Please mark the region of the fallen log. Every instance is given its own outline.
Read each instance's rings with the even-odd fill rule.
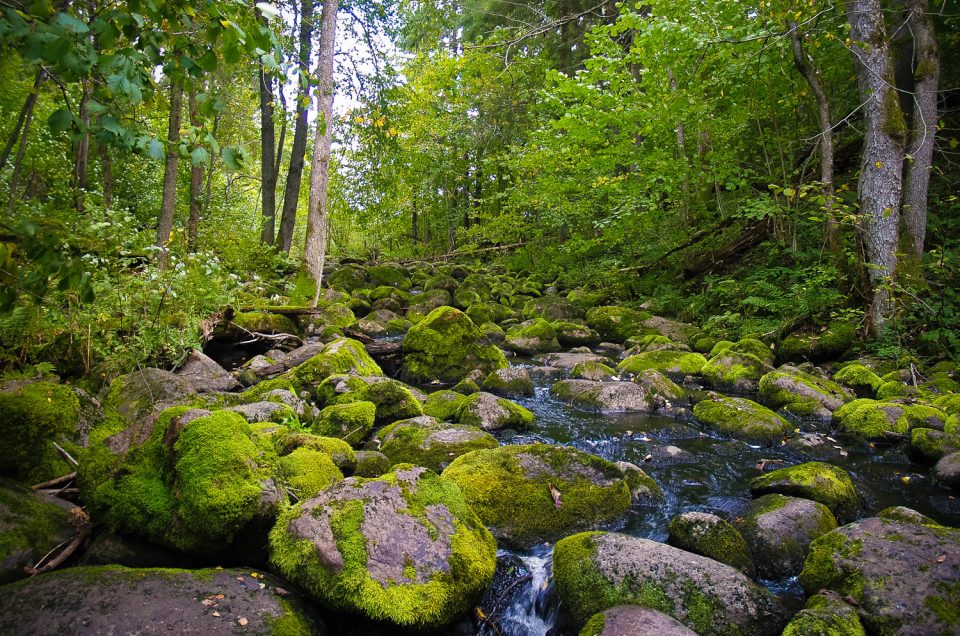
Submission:
[[[764,241],[770,234],[770,224],[764,220],[749,225],[735,238],[722,247],[711,252],[691,264],[684,267],[682,274],[684,280],[689,280],[706,274],[717,268],[724,266],[730,261]]]

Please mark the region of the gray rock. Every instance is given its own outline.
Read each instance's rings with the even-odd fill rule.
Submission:
[[[482,387],[484,391],[505,397],[526,397],[534,395],[534,387],[527,369],[519,367],[511,367],[492,371],[483,381]]]
[[[194,349],[185,362],[175,373],[188,380],[197,392],[201,393],[225,391],[231,391],[240,387],[240,383],[220,365],[197,349]]]
[[[375,435],[375,441],[379,446],[380,451],[390,459],[392,465],[407,463],[425,467],[439,473],[457,457],[471,451],[486,448],[495,448],[500,445],[494,436],[476,427],[459,424],[446,424],[430,416],[423,416],[415,418],[399,421],[383,428]]]
[[[161,369],[145,368],[117,378],[111,385],[109,393],[104,403],[105,411],[114,410],[128,422],[133,423],[153,413],[158,413],[167,407],[182,403],[198,394],[187,379]]]
[[[551,386],[551,393],[561,401],[580,409],[604,414],[621,413],[651,413],[654,409],[652,395],[642,387],[631,382],[597,382],[586,380],[563,380]]]
[[[753,501],[747,513],[737,525],[748,546],[760,578],[777,579],[798,574],[802,568],[811,543],[817,538],[836,528],[837,522],[830,510],[822,504],[806,499],[770,494]]]
[[[960,586],[960,529],[905,523],[873,517],[838,528],[814,541],[799,580],[809,595],[828,588],[843,597],[849,595],[858,606],[858,612],[869,634],[958,634],[960,629],[956,622],[957,591]]]
[[[588,622],[580,636],[697,636],[696,633],[672,617],[655,610],[635,605],[621,605],[609,609],[595,615]]]
[[[326,634],[323,624],[297,595],[287,590],[290,586],[273,576],[259,573],[253,578],[250,569],[205,570],[131,569],[116,566],[71,568],[57,571],[0,588],[0,633],[21,635],[78,634],[203,634],[214,636],[242,633],[268,634],[299,633]]]
[[[521,430],[529,428],[534,419],[533,413],[523,407],[509,400],[484,392],[479,392],[469,396],[458,410],[458,421],[462,424],[473,426],[489,431],[511,428]]]
[[[652,316],[640,323],[646,329],[654,331],[658,334],[669,338],[675,342],[685,344],[689,343],[690,339],[699,329],[693,325],[658,316]]]
[[[654,541],[615,533],[582,533],[562,539],[555,546],[553,568],[558,595],[574,620],[580,625],[598,611],[624,603],[638,604],[667,613],[702,636],[724,636],[731,634],[758,636],[778,636],[787,622],[787,613],[777,598],[736,569],[722,563]]]
[[[236,412],[243,416],[250,423],[273,422],[280,423],[287,415],[293,415],[293,411],[286,405],[274,402],[261,401],[257,402],[230,407],[224,410]]]
[[[547,366],[570,371],[579,364],[585,362],[597,362],[605,364],[610,364],[610,359],[603,356],[591,353],[567,353],[559,352],[544,355],[537,358],[539,362]]]
[[[933,470],[934,478],[939,482],[945,485],[956,489],[960,489],[960,451],[950,454],[940,459],[935,466]]]

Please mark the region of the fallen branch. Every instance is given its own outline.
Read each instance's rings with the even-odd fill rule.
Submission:
[[[736,220],[733,216],[712,227],[696,233],[686,242],[669,250],[653,261],[643,265],[621,268],[617,271],[622,273],[629,272],[644,271],[652,268],[658,265],[667,258],[676,253],[687,249],[714,235],[718,232],[732,225]]]
[[[58,452],[74,467],[78,466],[77,460],[72,457],[65,449],[55,442],[53,444]]]
[[[25,567],[24,570],[28,575],[32,576],[53,570],[69,559],[91,534],[94,526],[86,512],[79,508],[73,508],[71,512],[71,522],[77,534],[72,540],[64,541],[49,552],[33,567]],[[54,558],[44,564],[47,559],[65,545],[67,546]]]
[[[66,484],[68,484],[76,478],[77,472],[73,472],[32,486],[30,487],[34,490],[42,490],[52,488]]]

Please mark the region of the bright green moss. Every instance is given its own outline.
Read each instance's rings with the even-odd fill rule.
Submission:
[[[605,618],[603,612],[596,613],[586,623],[578,636],[600,636],[600,635],[605,627]]]
[[[506,348],[515,352],[528,355],[537,353],[557,351],[561,348],[557,338],[557,333],[552,324],[541,318],[539,318],[532,322],[514,326],[507,331],[505,344]]]
[[[247,404],[264,400],[266,395],[273,391],[280,390],[287,391],[294,395],[297,395],[297,390],[289,380],[285,378],[273,378],[275,379],[265,380],[248,389],[237,396],[235,400],[229,400],[227,405]]]
[[[304,513],[298,504],[282,514],[270,535],[271,560],[286,577],[302,586],[309,594],[336,609],[360,612],[371,618],[407,627],[426,628],[442,626],[470,607],[492,578],[495,566],[496,543],[466,504],[455,484],[443,481],[427,470],[413,484],[398,479],[396,471],[374,480],[359,480],[358,486],[371,481],[383,482],[389,487],[399,487],[406,504],[404,512],[426,526],[434,537],[440,529],[432,525],[425,515],[427,507],[445,507],[452,516],[451,552],[446,571],[437,569],[427,582],[405,581],[381,582],[373,578],[368,569],[368,544],[363,532],[366,501],[361,499],[336,499],[311,514],[330,516],[329,526],[343,565],[333,569],[318,561],[316,546],[308,539],[298,540],[290,531],[289,524]]]
[[[387,265],[378,265],[367,268],[367,276],[370,282],[378,285],[393,287],[404,290],[409,290],[411,286],[410,281],[406,272],[398,267]]]
[[[535,418],[534,414],[523,406],[504,398],[495,397],[496,413],[491,413],[486,400],[490,399],[489,394],[475,393],[466,397],[458,410],[457,417],[460,424],[488,429],[494,429],[511,428],[519,430],[528,430],[532,425]]]
[[[552,539],[572,531],[594,527],[622,516],[631,508],[631,494],[622,472],[615,464],[573,448],[534,444],[505,446],[488,450],[478,450],[459,457],[443,471],[443,478],[456,482],[479,517],[497,536],[511,543],[521,545]],[[557,507],[550,485],[559,493],[561,505]]]
[[[583,379],[595,381],[602,381],[617,377],[618,374],[616,370],[609,366],[600,362],[594,361],[585,361],[577,364],[571,371],[571,377],[575,379]]]
[[[54,445],[55,442],[75,451],[74,439],[77,433],[80,411],[79,399],[69,387],[45,382],[36,382],[9,392],[0,392],[0,458],[0,475],[32,483],[45,481],[71,472],[72,468],[59,454]]]
[[[955,393],[960,391],[960,384],[957,383],[950,374],[941,372],[932,374],[922,386],[926,392],[938,395]]]
[[[503,354],[495,345],[486,344],[484,334],[465,314],[451,307],[440,307],[429,314],[426,318],[411,329],[404,338],[404,354],[402,373],[407,381],[424,383],[438,380],[442,382],[458,382],[474,369],[481,369],[484,373],[509,366]]]
[[[279,455],[284,456],[299,448],[307,448],[327,454],[339,469],[346,474],[352,473],[356,466],[356,452],[346,441],[336,438],[319,436],[307,433],[297,432],[291,432],[280,436],[276,444],[276,448]]]
[[[356,391],[352,391],[343,395],[336,400],[338,404],[347,404],[357,402],[369,402],[375,404],[375,423],[381,425],[395,421],[419,416],[423,414],[422,405],[407,386],[395,380],[388,379],[383,381],[368,384]]]
[[[837,566],[836,559],[841,558],[859,557],[862,549],[862,542],[858,540],[850,540],[838,531],[832,531],[812,541],[811,545],[801,573],[799,577],[799,582],[808,594],[814,594],[822,589],[829,589],[842,594],[849,594],[858,602],[862,601],[865,582],[862,575],[854,570],[842,570]]]
[[[706,520],[706,515],[696,513],[674,517],[668,525],[670,545],[707,557],[736,568],[749,576],[753,576],[754,566],[746,541],[736,528],[726,521],[712,515]]]
[[[950,415],[955,415],[960,414],[960,393],[955,393],[951,394],[945,395],[934,400],[933,405]]]
[[[859,500],[850,475],[844,469],[822,462],[807,462],[797,465],[778,469],[755,478],[750,483],[750,491],[756,495],[774,493],[805,498],[818,502],[826,506],[840,519],[853,520],[859,507]]]
[[[865,366],[860,364],[851,364],[843,368],[832,377],[834,381],[850,388],[860,397],[876,397],[878,391],[883,384],[883,381],[872,370]]]
[[[551,324],[556,331],[559,344],[564,347],[585,346],[593,346],[600,343],[600,337],[597,332],[585,325],[577,323],[562,321],[556,321]]]
[[[639,352],[663,349],[678,349],[679,347],[675,342],[668,337],[658,334],[647,334],[649,335],[635,336],[627,339],[623,345],[629,350],[635,349]]]
[[[721,433],[746,441],[764,443],[770,445],[778,443],[792,432],[793,427],[787,420],[759,404],[743,398],[726,397],[718,395],[698,402],[693,409],[693,414],[698,421]]]
[[[708,361],[701,354],[672,350],[660,350],[643,353],[628,357],[619,364],[618,370],[621,374],[626,373],[638,374],[647,369],[653,369],[667,374],[682,375],[698,374]]]
[[[943,412],[931,406],[922,404],[903,404],[870,400],[857,400],[836,411],[835,416],[839,421],[838,427],[841,431],[861,436],[867,439],[884,439],[889,431],[897,435],[907,435],[914,428],[942,428],[947,418]]]
[[[365,437],[374,428],[377,406],[371,401],[359,401],[346,404],[332,405],[322,410],[311,428],[311,432],[317,435],[340,438],[352,446],[358,446]]]
[[[186,549],[201,547],[205,539],[211,542],[230,541],[241,528],[261,514],[261,483],[268,475],[258,466],[259,450],[252,440],[249,427],[244,419],[236,413],[220,411],[191,422],[180,434],[175,446],[176,464],[178,517],[193,536],[178,535],[176,542]]]
[[[311,448],[302,447],[279,459],[279,472],[288,489],[292,490],[300,500],[311,498],[321,490],[343,479],[343,475],[331,458],[328,454]]]
[[[809,599],[804,609],[797,613],[783,632],[783,636],[866,636],[866,632],[854,607],[835,597],[817,594]]]
[[[729,350],[736,344],[732,341],[728,340],[718,340],[712,347],[709,351],[708,357],[711,358],[720,355]]]
[[[303,388],[317,386],[330,375],[347,373],[365,376],[382,376],[382,370],[369,355],[363,345],[359,341],[348,339],[338,339],[328,344],[321,352],[282,376],[287,379],[295,386]]]
[[[446,425],[431,418],[417,418],[396,422],[380,430],[375,437],[380,443],[380,451],[389,457],[392,465],[403,464],[411,464],[428,468],[439,473],[457,457],[475,450],[495,448],[499,446],[499,442],[492,435],[472,426],[456,425]]]
[[[482,390],[504,396],[534,396],[534,386],[529,376],[525,371],[518,369],[509,369],[507,370],[496,370],[487,375],[483,382]]]
[[[851,397],[839,384],[795,369],[769,372],[760,379],[759,392],[763,401],[771,408],[787,407],[790,411],[799,415],[816,408],[829,402],[846,402]]]
[[[597,552],[595,538],[604,534],[599,532],[582,532],[559,540],[554,549],[553,568],[554,580],[558,594],[562,598],[567,609],[576,624],[582,624],[593,615],[623,602],[623,594],[603,574],[596,565],[594,559]],[[660,609],[657,605],[664,606],[672,611],[672,604],[664,597],[654,608]]]
[[[467,396],[480,392],[481,390],[480,386],[471,378],[465,378],[451,388],[452,391]]]
[[[770,369],[766,362],[749,353],[738,353],[730,349],[728,349],[721,354],[711,358],[699,371],[706,381],[714,388],[741,391],[756,387],[756,382]]]
[[[856,343],[856,330],[854,325],[844,322],[831,322],[826,329],[815,334],[793,334],[783,340],[777,350],[777,359],[783,362],[798,362],[802,360],[808,360],[812,362],[819,362],[838,358]]]
[[[960,580],[952,583],[938,585],[938,590],[942,595],[931,595],[924,599],[924,605],[934,613],[947,630],[956,630],[960,624]]]
[[[300,329],[290,318],[282,314],[259,312],[242,313],[238,311],[233,317],[231,322],[243,333],[286,334],[294,335],[300,333]]]
[[[435,418],[442,421],[454,419],[456,415],[466,400],[466,396],[460,393],[449,390],[441,390],[428,395],[427,399],[423,405],[423,410],[424,414]]]
[[[642,323],[652,317],[650,313],[629,308],[614,306],[603,306],[593,308],[587,312],[586,319],[588,326],[595,330],[604,338],[622,343],[631,337],[648,333]]]
[[[935,462],[944,456],[960,450],[960,433],[950,433],[928,428],[914,428],[911,432],[910,444],[912,449],[924,459],[930,462]]]
[[[915,388],[911,387],[900,381],[889,381],[882,384],[877,388],[876,395],[878,400],[885,401],[893,399],[898,397],[905,396],[916,393]]]

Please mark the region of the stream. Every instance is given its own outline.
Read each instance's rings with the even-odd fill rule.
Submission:
[[[822,436],[823,445],[807,450],[791,444],[775,448],[763,448],[715,436],[702,429],[692,418],[682,419],[634,415],[602,415],[575,410],[550,396],[549,381],[535,379],[535,397],[514,399],[537,415],[533,428],[523,433],[505,432],[497,435],[504,444],[546,443],[573,446],[612,461],[627,461],[642,467],[661,485],[667,500],[657,506],[635,507],[625,522],[612,529],[643,538],[666,542],[668,521],[676,515],[688,511],[708,511],[730,520],[742,514],[751,499],[747,482],[759,474],[758,464],[766,460],[766,470],[813,460],[826,461],[849,471],[861,498],[863,516],[869,516],[889,506],[901,505],[914,509],[946,525],[960,526],[960,499],[932,484],[925,466],[911,462],[901,447],[875,448],[866,445],[849,446]],[[498,553],[498,569],[492,589],[483,602],[488,621],[476,633],[480,636],[574,636],[577,632],[565,626],[550,580],[551,546],[538,546],[525,554],[502,549]],[[792,605],[803,605],[803,594],[795,578],[780,580],[763,580],[759,582]]]

